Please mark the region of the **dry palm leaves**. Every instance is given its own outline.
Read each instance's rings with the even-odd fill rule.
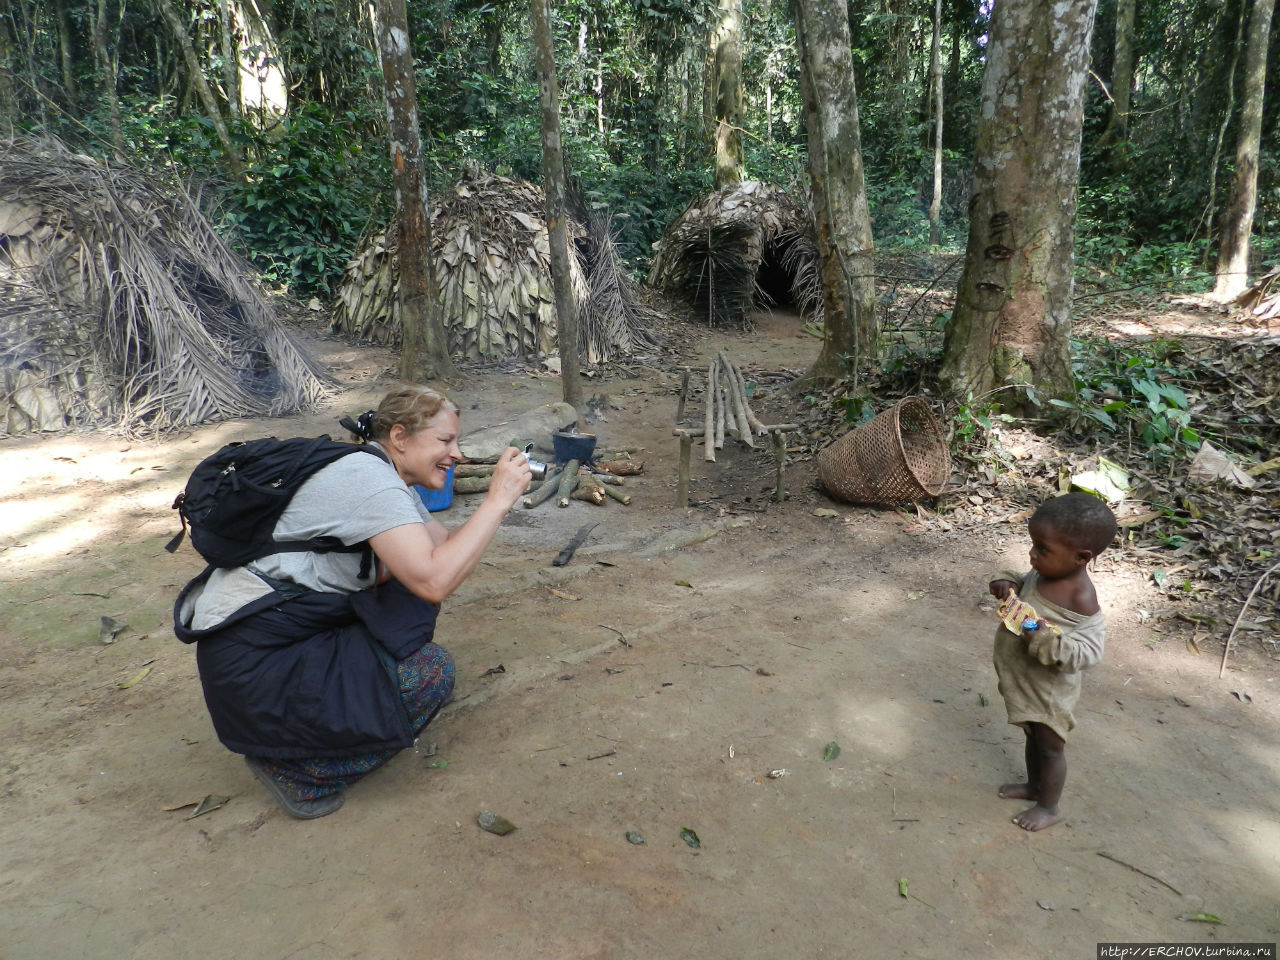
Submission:
[[[755,180],[725,186],[687,206],[655,245],[657,251],[649,277],[649,284],[681,297],[707,313],[710,325],[746,325],[752,307],[789,299],[803,314],[814,315],[821,302],[810,219],[803,206],[782,188]]]
[[[1280,316],[1280,266],[1274,266],[1233,301],[1235,305],[1247,310],[1252,317],[1259,319],[1270,319]]]
[[[541,190],[527,182],[481,173],[461,181],[432,207],[433,266],[452,354],[458,358],[534,357],[554,351],[556,319],[548,236],[544,220],[545,202]],[[572,286],[579,310],[580,350],[589,363],[600,362],[653,345],[650,313],[638,303],[615,248],[607,219],[594,219],[588,226],[570,221]],[[333,316],[334,329],[380,343],[398,343],[401,335],[395,226],[373,237],[347,266]]]
[[[207,421],[249,416],[276,416],[304,409],[326,393],[324,374],[290,338],[246,276],[249,269],[220,241],[191,198],[170,196],[137,171],[108,167],[55,143],[12,142],[0,149],[0,433],[21,433],[83,425],[115,424],[130,432],[162,431]]]

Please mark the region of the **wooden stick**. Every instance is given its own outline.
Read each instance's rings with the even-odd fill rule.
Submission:
[[[455,479],[461,478],[480,477],[484,477],[491,476],[495,469],[496,464],[486,463],[457,463],[454,468],[454,475]]]
[[[717,396],[717,414],[715,432],[715,449],[722,449],[724,445],[724,439],[726,431],[726,421],[728,416],[722,384],[717,376],[716,386]]]
[[[742,400],[744,412],[751,431],[757,436],[764,436],[769,432],[764,424],[757,418],[751,408],[746,392],[745,379],[738,365],[730,361],[730,367],[734,376],[739,394]]]
[[[735,418],[738,425],[738,439],[751,448],[755,447],[752,431],[746,413],[745,392],[735,372],[733,362],[727,355],[721,353],[721,364],[725,372],[727,388],[735,414]]]
[[[632,499],[630,495],[621,490],[616,489],[610,486],[602,486],[601,488],[606,496],[611,498],[624,505],[629,505]]]
[[[604,505],[606,498],[603,486],[593,482],[591,477],[579,477],[579,482],[576,488],[571,494],[571,498],[599,505]]]
[[[608,473],[599,472],[594,475],[594,479],[603,484],[618,486],[622,486],[626,484],[621,476]]]
[[[486,492],[489,488],[492,477],[488,476],[481,476],[455,477],[453,484],[453,492],[460,494]]]
[[[597,473],[607,473],[622,476],[634,476],[642,473],[644,469],[644,462],[631,460],[598,461],[595,466]]]
[[[684,368],[676,415],[676,423],[683,423],[689,384],[690,372],[687,366]]]
[[[720,365],[720,376],[721,400],[725,407],[725,433],[735,439],[741,439],[745,427],[745,423],[740,424],[734,391],[731,385],[731,377],[723,361]]]
[[[692,437],[686,433],[679,437],[678,479],[676,501],[678,507],[687,507],[690,476],[690,465],[692,441]]]
[[[786,451],[785,434],[780,430],[774,429],[771,433],[771,438],[774,446],[776,469],[776,484],[773,498],[774,502],[783,502],[788,498],[785,483],[785,471]]]
[[[524,497],[522,503],[525,508],[530,509],[549,499],[558,489],[561,473],[556,473],[548,476],[539,486]]]
[[[1233,638],[1248,607],[1264,581],[1280,566],[1280,560],[1265,571],[1254,584],[1234,622],[1225,644],[1220,667],[1219,679],[1222,679],[1225,673],[1225,669]]]
[[[708,369],[708,378],[707,382],[703,436],[707,439],[704,445],[704,459],[709,462],[714,462],[716,458],[714,441],[715,409],[715,403],[716,391],[714,387],[715,379],[715,361],[713,360]]]
[[[579,482],[578,472],[579,461],[571,458],[566,465],[558,487],[557,506],[562,507],[568,507],[570,495]]]

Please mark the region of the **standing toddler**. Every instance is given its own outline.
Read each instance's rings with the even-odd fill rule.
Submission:
[[[1064,819],[1058,804],[1066,778],[1065,737],[1075,725],[1073,710],[1081,691],[1081,671],[1101,661],[1105,638],[1105,620],[1086,566],[1112,542],[1118,526],[1107,504],[1090,494],[1072,493],[1048,501],[1035,511],[1029,522],[1031,571],[1021,574],[1003,570],[989,585],[990,593],[1004,601],[1014,589],[1019,599],[1033,608],[1037,616],[1013,631],[1002,623],[995,636],[994,662],[1010,723],[1021,727],[1025,735],[1026,782],[1005,784],[999,790],[1000,797],[1035,801],[1035,805],[1017,814],[1012,822],[1029,832],[1044,829]]]

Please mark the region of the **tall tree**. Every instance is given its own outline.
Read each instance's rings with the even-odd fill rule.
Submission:
[[[111,131],[113,145],[117,158],[123,160],[125,156],[125,149],[117,87],[117,78],[115,64],[107,44],[107,17],[108,9],[107,0],[97,0],[96,10],[94,16],[92,39],[100,86],[107,102],[109,123]]]
[[[1074,233],[1083,110],[1083,90],[1097,0],[1002,0],[994,5],[976,139],[966,261],[944,343],[943,382],[954,395],[983,394],[1005,383],[1029,384],[1050,397],[1067,397],[1075,390],[1069,354]]]
[[[1249,265],[1250,235],[1256,210],[1258,167],[1269,39],[1275,0],[1254,0],[1250,14],[1240,123],[1232,193],[1222,231],[1216,272],[1215,295],[1224,298],[1233,298],[1246,289]]]
[[[795,0],[797,44],[801,61],[802,96],[807,134],[810,180],[824,298],[824,337],[822,349],[810,375],[818,380],[848,373],[850,364],[877,351],[878,337],[873,280],[874,251],[863,169],[857,100],[851,54],[849,20],[845,0]]]
[[[532,9],[541,105],[541,140],[551,268],[557,318],[557,341],[560,355],[563,400],[577,410],[581,410],[582,396],[579,355],[577,306],[572,287],[567,233],[566,204],[567,186],[560,132],[559,113],[560,107],[548,0],[532,0]]]
[[[930,69],[929,73],[932,96],[931,100],[934,124],[933,151],[933,188],[928,212],[930,244],[936,246],[940,241],[940,222],[943,181],[943,126],[944,104],[943,77],[940,52],[942,28],[943,0],[935,0],[934,16],[930,52]]]
[[[1135,74],[1134,38],[1137,0],[1117,0],[1114,33],[1114,57],[1111,75],[1111,109],[1102,140],[1112,144],[1123,143],[1127,140],[1132,91]],[[1119,159],[1122,163],[1127,154],[1127,149],[1121,149]]]
[[[743,0],[719,0],[717,22],[712,31],[711,48],[711,100],[714,110],[715,180],[717,186],[742,181],[746,175],[742,138],[743,108],[742,43]]]
[[[185,22],[170,0],[151,0],[170,29],[175,44],[187,67],[187,78],[199,97],[222,148],[226,162],[232,173],[238,179],[243,179],[244,171],[239,149],[234,145],[212,89],[204,74],[202,66],[190,40]]]
[[[399,292],[402,326],[401,380],[422,383],[454,372],[442,319],[433,266],[432,239],[418,119],[414,65],[410,45],[405,0],[377,0],[376,36],[381,58],[388,122],[388,134],[396,195]]]

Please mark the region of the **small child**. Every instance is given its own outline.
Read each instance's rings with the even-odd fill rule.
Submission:
[[[1035,801],[1035,805],[1017,814],[1012,822],[1029,832],[1044,829],[1064,819],[1058,805],[1066,777],[1065,736],[1076,725],[1072,711],[1081,693],[1081,671],[1101,661],[1105,638],[1105,622],[1086,565],[1111,543],[1117,531],[1116,519],[1104,502],[1089,494],[1071,493],[1046,502],[1032,516],[1027,526],[1032,543],[1029,573],[1002,571],[989,583],[990,594],[1003,600],[1013,591],[1038,614],[1016,633],[1002,623],[995,635],[994,662],[1010,723],[1024,728],[1027,782],[1005,784],[998,790],[1000,797]]]

